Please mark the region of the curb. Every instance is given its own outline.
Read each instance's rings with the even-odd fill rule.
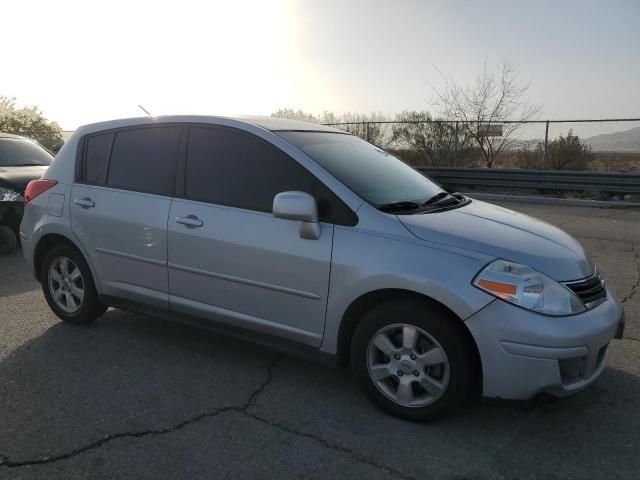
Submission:
[[[496,201],[501,201],[519,203],[547,205],[554,205],[601,208],[640,208],[640,203],[632,202],[608,201],[592,200],[570,199],[535,196],[528,196],[482,193],[467,193],[463,194],[479,200]]]

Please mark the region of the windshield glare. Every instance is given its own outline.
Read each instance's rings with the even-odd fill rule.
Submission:
[[[306,154],[364,200],[377,207],[397,202],[408,202],[423,203],[444,190],[426,177],[389,153],[352,135],[337,133],[280,131],[278,134]]]
[[[5,137],[0,139],[0,166],[9,166],[50,165],[53,157],[44,149],[34,142],[25,139]]]

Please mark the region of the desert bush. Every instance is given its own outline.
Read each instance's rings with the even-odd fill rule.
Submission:
[[[450,167],[465,164],[465,160],[473,145],[473,140],[462,128],[456,132],[455,123],[434,120],[428,111],[406,111],[396,115],[392,130],[392,143],[397,148],[410,155],[402,155],[406,160],[413,164],[443,167]]]
[[[303,121],[311,123],[321,123],[317,116],[299,109],[296,110],[292,108],[281,108],[271,114],[272,117]]]
[[[514,162],[516,167],[526,169],[544,169],[544,148],[543,143],[538,143],[533,149],[527,148],[521,148],[516,152]]]
[[[584,170],[588,169],[593,157],[590,147],[581,142],[578,136],[573,134],[571,129],[565,137],[561,135],[556,139],[548,143],[547,152],[546,168],[558,170]]]
[[[359,137],[381,148],[387,148],[392,138],[391,128],[388,124],[371,122],[386,122],[390,119],[382,113],[374,112],[370,114],[359,114],[349,112],[339,116],[336,116],[326,111],[323,115],[323,119],[322,123],[346,123],[342,125],[335,125],[339,128]],[[338,121],[330,121],[333,119]]]
[[[315,123],[328,124],[357,136],[381,148],[386,148],[391,140],[391,129],[387,124],[375,123],[387,121],[390,119],[383,114],[378,112],[374,112],[370,114],[348,113],[337,115],[330,111],[326,111],[317,116],[299,109],[287,108],[282,108],[271,114],[272,117],[292,119]]]

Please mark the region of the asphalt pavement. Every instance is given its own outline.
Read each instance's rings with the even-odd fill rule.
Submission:
[[[625,339],[611,342],[609,365],[596,383],[580,395],[560,400],[544,397],[528,402],[476,399],[448,419],[428,424],[413,424],[387,416],[374,407],[354,385],[348,371],[332,369],[245,342],[163,320],[111,309],[92,326],[73,327],[59,322],[46,305],[38,283],[28,274],[20,252],[0,257],[0,479],[160,478],[338,478],[469,479],[640,478],[640,210],[619,210],[541,205],[503,204],[561,226],[583,243],[617,297],[623,302],[627,316]]]

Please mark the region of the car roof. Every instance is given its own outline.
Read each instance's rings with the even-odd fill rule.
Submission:
[[[28,138],[18,135],[1,132],[0,133],[0,138],[7,138],[20,139],[29,140]]]
[[[343,130],[336,129],[328,126],[294,120],[278,118],[266,116],[216,116],[194,115],[168,115],[166,116],[154,116],[118,119],[84,125],[78,129],[83,134],[118,128],[141,125],[149,125],[167,123],[205,123],[217,124],[224,120],[228,125],[228,121],[231,121],[260,127],[270,131],[316,131],[338,133],[346,134]]]

